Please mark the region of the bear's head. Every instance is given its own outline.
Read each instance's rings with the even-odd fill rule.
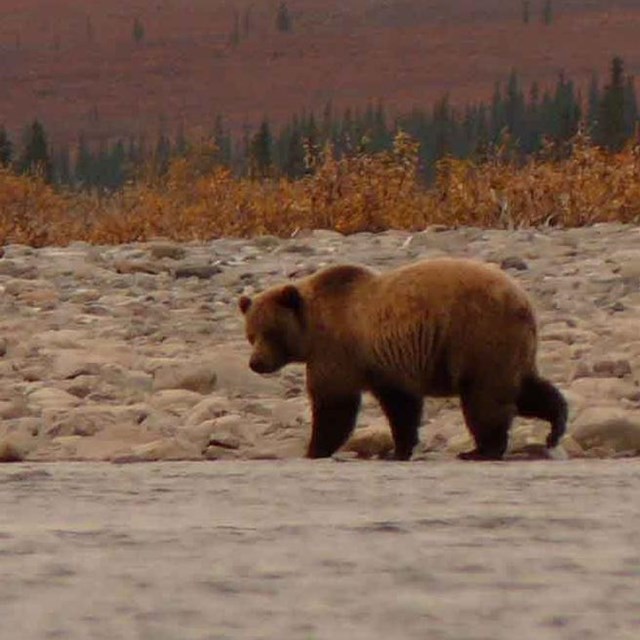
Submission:
[[[239,307],[245,318],[245,326],[246,336],[253,349],[248,366],[255,372],[263,374],[275,372],[291,362],[304,362],[305,347],[304,314],[304,302],[302,294],[294,285],[286,285],[270,289],[255,297],[241,296],[239,300]]]

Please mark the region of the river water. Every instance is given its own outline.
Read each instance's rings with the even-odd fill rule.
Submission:
[[[640,639],[640,460],[603,460],[482,463],[435,461],[405,463],[312,461],[298,460],[121,465],[78,463],[0,465],[0,640],[87,640],[298,639],[543,640]]]

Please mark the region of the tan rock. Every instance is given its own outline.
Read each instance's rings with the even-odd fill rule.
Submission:
[[[450,439],[447,444],[447,452],[454,454],[456,454],[472,450],[475,446],[473,439],[469,433],[466,431]]]
[[[569,345],[588,343],[593,343],[597,338],[596,334],[592,331],[569,328],[562,328],[564,329],[546,330],[541,331],[541,340],[546,341],[556,341],[565,343]]]
[[[227,400],[217,396],[204,398],[188,411],[184,420],[185,426],[193,426],[215,418],[219,418],[229,413],[229,404]]]
[[[596,360],[593,364],[593,374],[603,377],[616,377],[621,378],[625,376],[629,376],[632,372],[632,368],[628,359],[624,357],[609,357],[604,359]]]
[[[570,428],[570,434],[587,453],[591,450],[598,451],[605,450],[615,452],[637,451],[640,455],[640,411],[626,411],[611,407],[595,407],[585,410],[579,415]]]
[[[379,457],[383,458],[388,456],[394,449],[394,444],[390,430],[387,425],[377,425],[356,429],[343,448],[344,451],[357,453],[359,457],[366,458]]]
[[[81,401],[77,397],[61,389],[54,387],[40,387],[30,392],[27,397],[28,405],[30,409],[38,410],[55,409],[68,409],[79,405]]]
[[[164,389],[157,391],[147,398],[147,402],[155,408],[173,413],[177,415],[183,415],[199,403],[203,401],[203,394],[186,389]]]
[[[248,343],[220,347],[210,352],[211,361],[216,363],[218,389],[223,389],[233,394],[253,397],[258,396],[273,395],[278,396],[283,393],[283,384],[280,373],[267,376],[261,376],[251,371],[248,366],[249,354]]]
[[[187,252],[183,246],[177,243],[168,241],[155,241],[150,243],[149,250],[154,259],[161,259],[168,258],[174,260],[181,260],[186,256]]]
[[[287,440],[274,443],[270,442],[245,449],[238,452],[242,457],[251,460],[278,460],[305,457],[308,442],[308,438],[288,438]],[[357,456],[357,453],[352,452],[352,455]]]
[[[18,446],[10,440],[0,439],[0,463],[19,462],[23,461],[25,457],[25,452]]]
[[[60,329],[58,330],[46,330],[36,334],[31,337],[31,344],[37,347],[54,350],[57,349],[73,349],[81,346],[87,337],[88,330],[66,329]]]
[[[119,452],[112,457],[112,462],[117,463],[148,462],[163,460],[200,460],[204,457],[201,452],[194,444],[183,439],[173,437],[173,438],[158,439],[148,443],[132,447],[128,450]]]
[[[512,452],[522,451],[539,445],[544,446],[549,430],[548,424],[541,421],[520,421],[520,420],[512,426],[509,436],[509,450]]]
[[[157,274],[161,272],[162,268],[157,264],[151,261],[143,260],[118,259],[114,263],[114,267],[117,272],[121,274],[134,274],[138,273]]]
[[[611,378],[603,377],[585,377],[576,379],[568,386],[571,391],[585,398],[589,398],[601,402],[604,400],[619,400],[623,399],[636,400],[640,393],[640,387],[634,382],[630,380],[625,380],[615,377]]]
[[[16,418],[21,418],[30,415],[30,411],[28,405],[22,397],[21,397],[8,401],[0,401],[0,419],[5,420],[10,420]]]
[[[30,306],[46,309],[52,309],[59,303],[59,295],[57,291],[50,289],[34,289],[36,290],[22,292],[18,297],[21,302]]]
[[[208,460],[237,460],[240,456],[239,452],[236,450],[218,446],[214,445],[211,445],[207,447],[203,453],[204,458]]]
[[[202,363],[194,365],[185,364],[162,367],[154,372],[153,381],[153,390],[156,391],[167,389],[184,389],[203,394],[211,393],[216,387],[217,379],[216,370],[212,364]]]
[[[100,291],[96,289],[91,289],[81,288],[83,289],[78,289],[69,295],[69,301],[75,303],[84,304],[97,301],[102,295]]]
[[[74,460],[80,459],[77,453],[77,444],[82,440],[82,436],[63,436],[47,440],[42,443],[36,448],[32,449],[26,457],[27,461],[51,461]]]
[[[585,453],[582,447],[575,439],[571,434],[566,434],[562,440],[559,446],[564,450],[569,458],[581,458],[585,457]]]
[[[301,396],[279,401],[271,408],[270,418],[274,425],[285,428],[292,427],[297,428],[307,423],[310,419],[310,409],[308,400],[305,394]]]
[[[64,379],[69,379],[74,378],[80,375],[96,375],[100,370],[100,366],[92,356],[90,352],[85,351],[65,350],[56,354],[51,367],[51,373],[53,377]]]
[[[48,410],[43,413],[43,420],[46,433],[51,436],[92,436],[103,430],[115,425],[133,425],[138,424],[146,417],[146,412],[142,407],[130,406],[95,405],[87,405],[61,410]]]
[[[180,428],[180,435],[187,440],[194,443],[200,450],[204,450],[209,444],[212,434],[216,431],[217,423],[215,419],[211,419],[194,425],[187,426]]]
[[[636,251],[635,257],[629,257],[621,262],[619,274],[624,280],[631,280],[635,283],[640,283],[640,256],[638,251]]]

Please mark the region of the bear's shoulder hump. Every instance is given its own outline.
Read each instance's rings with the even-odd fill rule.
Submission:
[[[326,268],[312,276],[314,291],[326,294],[339,294],[350,290],[355,286],[370,279],[376,275],[373,271],[363,266],[346,264],[344,265],[338,265]]]

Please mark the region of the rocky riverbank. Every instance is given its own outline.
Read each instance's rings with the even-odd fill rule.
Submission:
[[[631,456],[640,454],[640,226],[609,224],[587,228],[504,231],[469,228],[454,230],[431,229],[418,233],[398,231],[347,236],[328,231],[301,232],[286,241],[271,236],[182,244],[161,240],[142,244],[99,246],[84,244],[37,249],[16,245],[4,246],[0,266],[0,460],[101,460],[126,461],[293,457],[302,455],[310,430],[303,369],[293,365],[277,375],[262,378],[247,369],[248,350],[236,298],[328,264],[353,261],[385,270],[418,258],[446,255],[465,256],[496,262],[509,271],[534,296],[541,325],[540,369],[565,392],[571,407],[570,429],[558,454],[573,457]],[[446,457],[470,446],[455,400],[429,401],[417,457]],[[343,457],[385,454],[391,447],[388,429],[375,403],[366,401],[356,432]],[[545,436],[547,425],[520,420],[512,431],[511,456],[536,455]]]

